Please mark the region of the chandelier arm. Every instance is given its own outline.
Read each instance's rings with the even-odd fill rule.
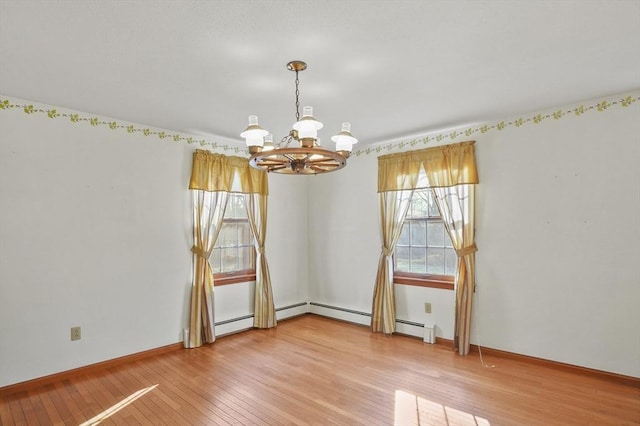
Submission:
[[[323,159],[312,160],[312,159],[307,161],[308,164],[322,165],[324,163],[334,164],[336,161],[335,159],[331,158],[321,158]]]
[[[340,164],[336,162],[332,162],[330,163],[318,164],[314,164],[310,165],[311,167],[328,168],[336,168],[340,166]]]
[[[280,165],[278,166],[268,166],[268,171],[271,172],[271,171],[275,171],[287,168],[289,166],[284,165]]]
[[[266,156],[262,160],[261,158],[261,162],[271,162],[279,164],[284,164],[290,162],[286,159],[284,159]]]
[[[320,172],[320,173],[329,171],[329,170],[313,165],[310,168],[315,171]]]
[[[259,165],[271,167],[269,166],[286,166],[289,164],[288,162],[276,161],[263,160],[258,163]]]

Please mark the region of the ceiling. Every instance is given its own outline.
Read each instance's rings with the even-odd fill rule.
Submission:
[[[250,113],[260,116],[260,123],[278,139],[285,135],[295,120],[294,74],[285,68],[292,59],[306,60],[309,68],[300,74],[301,106],[313,105],[316,118],[326,124],[319,136],[329,145],[329,137],[338,132],[342,121],[351,121],[353,133],[360,141],[357,147],[410,137],[454,126],[501,119],[519,114],[640,88],[640,1],[545,1],[384,1],[337,0],[296,1],[186,0],[180,1],[122,0],[0,0],[0,94],[199,136],[211,141],[238,141]]]

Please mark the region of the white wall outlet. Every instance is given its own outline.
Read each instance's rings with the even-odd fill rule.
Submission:
[[[425,309],[425,313],[431,313],[431,303],[427,303],[429,302],[425,303],[424,307]]]
[[[81,327],[79,326],[75,327],[72,327],[71,330],[71,341],[81,340]]]

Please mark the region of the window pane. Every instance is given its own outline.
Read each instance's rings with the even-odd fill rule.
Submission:
[[[235,204],[236,206],[235,199],[235,195],[231,194],[230,193],[228,200],[225,212],[225,218],[234,218],[236,217],[236,213]]]
[[[429,191],[429,207],[428,212],[430,217],[440,217],[440,213],[437,207],[437,205],[434,197],[432,191]]]
[[[444,249],[438,248],[427,248],[427,269],[428,273],[433,274],[444,274],[444,265],[445,261],[444,256]]]
[[[454,250],[452,249],[445,249],[445,264],[446,262],[445,270],[445,274],[448,275],[455,275],[456,271],[457,261],[457,257]]]
[[[252,240],[251,236],[252,236],[251,230],[248,222],[242,222],[237,224],[238,230],[238,237],[237,244],[247,246],[252,244]]]
[[[426,246],[426,226],[425,222],[419,221],[412,221],[410,224],[410,236],[411,246]]]
[[[214,249],[212,253],[210,258],[210,262],[212,266],[212,269],[213,273],[220,273],[221,271],[221,250],[219,249]]]
[[[242,200],[242,196],[236,194],[233,198],[233,216],[230,217],[237,218],[246,217],[246,215],[244,211],[244,201]]]
[[[428,216],[428,202],[426,198],[426,194],[424,192],[421,194],[422,191],[415,191],[413,197],[411,201],[411,216],[414,218],[420,218]]]
[[[243,270],[252,268],[251,261],[251,251],[254,249],[251,247],[242,247],[238,249],[238,270]]]
[[[230,194],[229,196],[227,205],[225,213],[225,218],[230,219],[244,218],[247,216],[244,205],[243,196],[240,194]]]
[[[222,256],[222,268],[221,272],[225,273],[234,271],[238,270],[237,265],[237,254],[238,248],[221,248]]]
[[[428,239],[427,245],[430,247],[444,247],[444,226],[442,222],[436,221],[431,221],[427,223],[427,233]]]
[[[227,247],[232,246],[236,244],[237,238],[237,227],[235,223],[223,223],[222,228],[218,236],[215,246],[218,247]]]
[[[233,217],[234,208],[233,201],[233,196],[231,195],[229,195],[226,207],[225,209],[224,218],[228,218]]]
[[[410,272],[410,268],[409,249],[408,247],[400,247],[396,246],[394,253],[395,270],[403,272]]]
[[[411,257],[410,262],[410,272],[417,273],[427,273],[426,266],[426,248],[418,248],[412,247],[410,250]]]
[[[405,220],[401,232],[397,245],[404,246],[408,246],[410,243],[409,233],[410,229],[410,222]]]

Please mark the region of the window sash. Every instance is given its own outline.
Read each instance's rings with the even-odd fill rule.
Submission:
[[[243,201],[237,200],[242,195],[230,194],[221,230],[211,255],[210,260],[214,274],[214,282],[216,286],[256,280],[256,255],[253,236],[245,209],[241,207]],[[228,225],[235,225],[235,229],[228,227]]]
[[[394,283],[449,289],[453,290],[457,260],[452,243],[447,233],[442,219],[433,199],[433,192],[429,189],[415,191],[412,197],[410,209],[404,222],[401,236],[397,243],[393,257],[394,269]],[[415,205],[419,202],[420,206]]]

